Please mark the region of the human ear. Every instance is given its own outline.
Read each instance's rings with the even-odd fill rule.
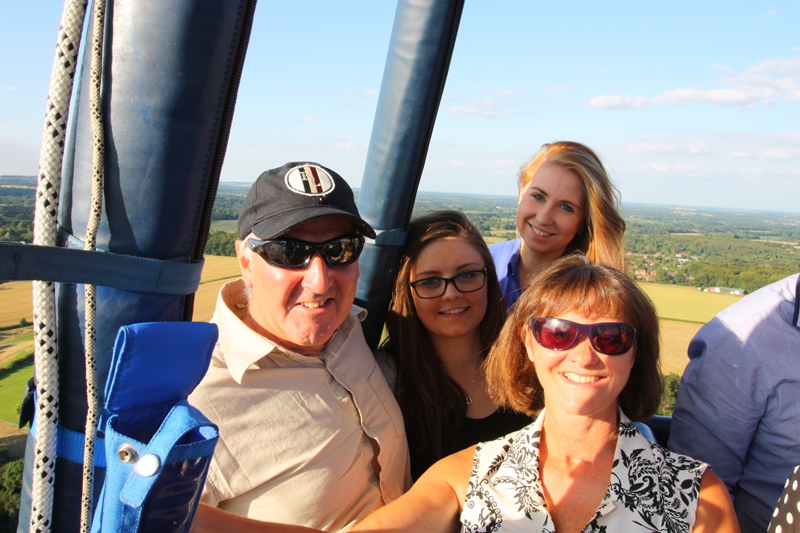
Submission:
[[[532,343],[535,342],[533,335],[529,327],[523,327],[522,335],[522,339],[524,344],[528,359],[533,363],[535,363],[535,360]]]
[[[237,260],[242,278],[246,287],[252,288],[252,280],[253,274],[251,270],[251,253],[249,249],[246,249],[246,243],[238,239],[235,244]]]

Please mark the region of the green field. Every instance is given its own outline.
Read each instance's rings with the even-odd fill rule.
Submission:
[[[661,319],[682,321],[703,324],[709,321],[718,313],[741,299],[741,296],[700,292],[695,288],[678,286],[647,283],[640,283],[639,285],[655,304],[658,314]]]
[[[25,393],[27,381],[33,376],[33,365],[28,365],[11,372],[0,379],[0,419],[17,424],[19,418],[19,414],[16,407],[21,403]],[[16,361],[30,356],[32,349],[23,350],[19,351],[15,357],[7,361],[3,366],[3,369],[9,367]]]
[[[210,229],[213,231],[226,231],[231,232],[238,233],[238,220],[218,220],[212,222]]]
[[[22,368],[0,380],[0,419],[15,423],[19,421],[19,414],[16,409],[21,402],[24,396],[27,382],[33,376],[33,366]]]

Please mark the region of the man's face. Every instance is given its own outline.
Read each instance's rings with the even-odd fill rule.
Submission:
[[[282,269],[269,264],[253,251],[249,258],[242,252],[248,247],[245,241],[237,244],[237,253],[244,284],[252,290],[249,308],[250,317],[246,322],[257,332],[286,348],[303,354],[314,354],[320,352],[338,327],[344,322],[354,301],[359,273],[358,263],[337,267],[330,267],[317,252],[306,269]],[[354,227],[346,218],[331,216],[308,221],[279,237],[317,243],[354,233]]]

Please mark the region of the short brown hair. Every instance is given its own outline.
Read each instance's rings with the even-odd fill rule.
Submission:
[[[543,145],[538,153],[520,169],[518,180],[520,198],[526,191],[535,173],[546,163],[552,163],[574,173],[581,180],[586,200],[584,230],[577,233],[567,248],[565,255],[576,250],[580,251],[594,262],[606,264],[621,270],[625,269],[624,254],[622,240],[626,225],[618,211],[619,195],[597,154],[588,147],[576,142],[559,141]]]
[[[530,320],[539,317],[556,317],[568,312],[605,315],[618,314],[637,329],[634,364],[627,383],[617,399],[622,410],[632,421],[645,420],[654,414],[659,405],[663,387],[659,362],[659,323],[653,304],[636,283],[623,273],[605,265],[593,263],[579,253],[554,261],[539,273],[515,305],[486,361],[488,389],[491,395],[499,404],[530,415],[538,413],[544,406],[544,394],[533,364],[528,358],[525,343]]]

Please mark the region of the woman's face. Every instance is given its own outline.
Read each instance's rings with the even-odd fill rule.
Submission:
[[[587,333],[581,333],[576,344],[568,350],[558,351],[542,347],[535,339],[530,329],[526,328],[527,335],[525,339],[528,357],[534,364],[538,378],[544,390],[545,404],[548,411],[560,415],[579,415],[606,420],[612,423],[616,420],[618,396],[625,387],[635,360],[635,347],[620,355],[605,355],[596,351],[590,342]],[[625,317],[617,314],[588,316],[582,313],[568,312],[555,317],[580,324],[617,323],[626,322]]]
[[[486,312],[488,299],[486,283],[480,290],[472,292],[460,292],[453,282],[448,282],[443,296],[427,299],[419,298],[415,290],[411,290],[413,300],[418,317],[432,337],[454,338],[477,334],[477,328],[483,319]],[[409,281],[413,282],[434,277],[443,278],[451,278],[469,271],[482,270],[486,265],[481,255],[473,245],[460,238],[444,238],[430,242],[419,253],[411,268]]]
[[[586,199],[582,182],[575,173],[556,164],[546,162],[537,170],[528,186],[520,195],[516,219],[517,229],[528,251],[533,253],[538,261],[551,262],[563,255],[567,247],[584,224]]]

